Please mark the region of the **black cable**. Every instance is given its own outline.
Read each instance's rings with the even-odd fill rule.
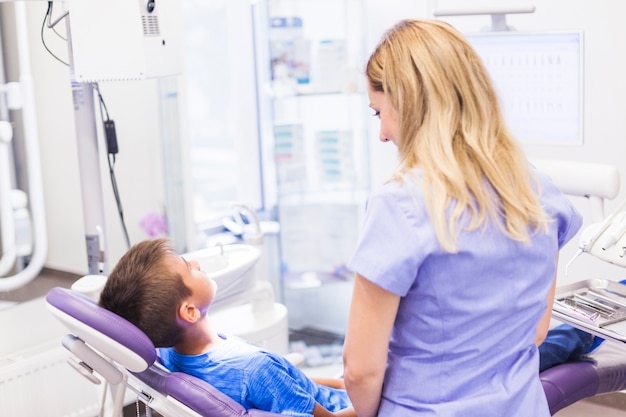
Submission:
[[[97,83],[93,83],[93,87],[99,98],[101,117],[105,126],[105,134],[107,142],[107,158],[109,169],[111,184],[116,203],[124,237],[128,248],[130,248],[130,240],[125,222],[123,209],[116,179],[115,170],[114,168],[116,160],[117,147],[115,130],[113,122],[110,118],[107,107],[101,94]],[[110,129],[106,126],[108,125],[113,127]],[[111,143],[113,140],[114,144]]]
[[[58,32],[57,32],[56,28],[52,28],[53,31],[61,40],[66,41],[67,41],[67,38],[63,36]]]
[[[120,219],[122,228],[126,243],[128,248],[130,248],[130,241],[124,218],[124,215],[120,197],[115,174],[114,170],[115,160],[115,154],[108,154],[107,160],[108,161],[111,183],[117,206],[118,212]]]
[[[66,12],[63,14],[54,22],[51,21],[53,6],[51,1],[49,1],[48,4],[49,10],[47,14],[48,14],[48,28],[52,29],[55,34],[61,39],[64,41],[67,41],[67,38],[58,33],[56,29],[56,24],[63,19],[70,13]]]
[[[106,116],[106,121],[110,121],[110,118],[107,107],[101,94],[99,88],[98,84],[94,84],[94,88],[96,92],[97,93],[101,108],[101,112],[103,109]]]
[[[44,17],[41,27],[40,35],[42,43],[44,47],[52,57],[53,57],[58,61],[63,64],[69,67],[68,63],[64,61],[52,52],[47,45],[44,36],[44,28],[49,15],[51,14],[52,10],[52,3],[50,0],[48,3],[48,8]]]

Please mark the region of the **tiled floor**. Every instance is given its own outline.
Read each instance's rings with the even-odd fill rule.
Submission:
[[[561,411],[554,416],[558,417],[588,417],[592,416],[613,417],[626,417],[626,392],[617,393],[604,395],[581,401]],[[48,292],[50,288],[57,286],[68,287],[79,277],[72,274],[49,270],[44,270],[41,275],[30,283],[20,289],[9,292],[0,293],[0,304],[14,302],[26,301],[33,298],[43,296]],[[333,365],[321,367],[306,369],[306,372],[314,376],[322,376],[335,377],[339,374],[341,369],[340,365]],[[135,415],[135,406],[131,404],[125,412],[125,415]]]

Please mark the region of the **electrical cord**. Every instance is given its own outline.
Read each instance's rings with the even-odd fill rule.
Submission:
[[[47,14],[48,18],[48,28],[53,28],[63,19],[70,14],[69,13],[68,11],[67,11],[60,16],[53,22],[51,20],[52,17],[53,3],[52,1],[48,1],[48,10]]]
[[[112,189],[115,199],[124,237],[126,242],[127,248],[130,248],[130,241],[124,217],[124,213],[122,205],[116,178],[115,171],[116,154],[118,153],[117,141],[114,122],[110,119],[107,107],[101,94],[97,83],[94,83],[93,85],[100,104],[101,117],[103,121],[107,146],[107,159]]]
[[[42,44],[49,54],[58,61],[64,65],[69,66],[69,64],[61,59],[54,53],[50,50],[46,43],[44,35],[44,29],[46,26],[46,21],[48,21],[48,28],[53,28],[61,20],[67,16],[67,13],[65,13],[53,22],[50,22],[53,6],[53,1],[48,1],[48,7],[41,26],[40,35]],[[59,34],[53,29],[55,33]]]
[[[130,241],[127,229],[125,222],[123,210],[120,197],[115,174],[114,170],[115,160],[115,155],[110,153],[107,157],[110,175],[111,183],[116,202],[121,224],[123,231],[124,237],[128,248],[130,248]]]
[[[99,85],[96,83],[95,85],[94,83],[94,88],[97,94],[100,105],[102,119],[105,120],[104,115],[106,116],[106,121],[110,121],[110,118],[106,104],[104,101],[99,89]],[[103,116],[102,111],[105,111]]]
[[[64,41],[67,41],[67,38],[61,35],[56,29],[56,25],[64,18],[69,15],[69,12],[66,12],[63,14],[53,22],[51,21],[52,13],[52,2],[48,2],[50,10],[50,13],[48,13],[48,28],[52,29],[52,30],[58,37]]]

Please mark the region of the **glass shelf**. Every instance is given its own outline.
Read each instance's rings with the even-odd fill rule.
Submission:
[[[298,310],[290,315],[290,328],[315,328],[332,331],[344,330],[348,310],[324,303],[329,303],[324,286],[333,286],[333,294],[349,303],[353,274],[344,267],[356,245],[369,185],[367,134],[369,112],[362,71],[364,63],[364,2],[356,0],[268,0],[256,3],[254,14],[256,27],[257,79],[264,173],[264,199],[266,206],[281,226],[279,236],[281,276],[285,304]],[[314,299],[315,311],[304,311],[309,307],[298,302],[304,291]]]

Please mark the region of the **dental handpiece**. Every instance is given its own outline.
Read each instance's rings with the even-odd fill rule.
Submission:
[[[610,248],[617,243],[617,242],[626,232],[626,217],[620,221],[617,227],[611,228],[610,226],[608,229],[609,233],[603,241],[601,246],[602,250],[606,250]]]

